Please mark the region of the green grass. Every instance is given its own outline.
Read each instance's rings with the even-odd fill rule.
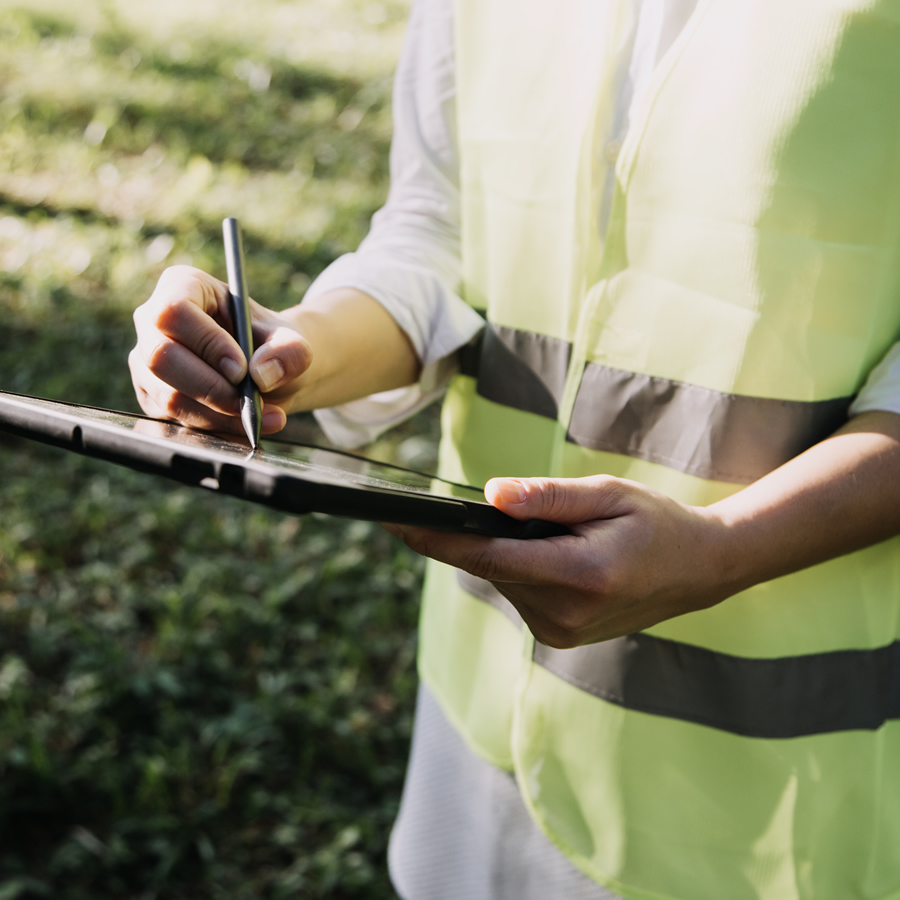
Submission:
[[[0,899],[391,897],[383,855],[402,780],[414,692],[415,624],[422,563],[375,525],[320,517],[289,517],[21,440],[0,439]],[[46,2],[0,2],[0,388],[135,410],[125,359],[134,339],[130,316],[167,264],[185,261],[221,275],[220,218],[233,213],[243,221],[253,295],[275,309],[292,305],[327,263],[356,244],[386,193],[390,76],[402,34],[407,3],[245,0]],[[375,452],[422,464],[433,452],[436,424],[432,414],[380,442]]]

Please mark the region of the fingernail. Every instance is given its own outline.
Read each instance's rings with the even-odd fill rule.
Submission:
[[[261,390],[268,391],[275,387],[283,378],[285,373],[283,365],[277,359],[271,359],[258,364],[255,369],[254,375],[254,379]]]
[[[509,504],[519,504],[524,502],[527,498],[527,493],[525,488],[520,482],[509,479],[503,479],[495,482],[496,488],[499,495],[503,502]]]
[[[243,377],[243,368],[238,361],[230,357],[223,357],[220,361],[219,367],[222,374],[227,378],[230,383],[235,384]]]

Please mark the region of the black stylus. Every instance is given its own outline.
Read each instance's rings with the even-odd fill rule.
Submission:
[[[262,411],[259,391],[249,372],[249,363],[254,351],[249,303],[240,226],[234,216],[223,219],[223,232],[230,297],[235,336],[247,360],[248,372],[240,386],[241,398],[241,419],[246,434],[253,449],[257,448],[261,433]]]

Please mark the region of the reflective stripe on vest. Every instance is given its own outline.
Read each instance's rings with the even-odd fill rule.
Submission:
[[[688,721],[740,735],[759,738],[781,739],[859,729],[876,730],[891,719],[900,719],[900,642],[868,650],[848,650],[771,659],[754,659],[716,652],[645,634],[636,634],[563,651],[535,642],[532,661],[581,690],[625,708]],[[525,626],[515,608],[492,584],[461,571],[457,579],[465,591],[492,605],[520,627]],[[810,704],[810,697],[827,698],[825,703]]]
[[[845,422],[852,397],[815,401],[795,401],[729,394],[673,380],[643,375],[589,362],[585,366],[565,440],[581,446],[661,463],[683,472],[728,483],[749,484],[826,438]],[[488,323],[477,346],[465,354],[461,373],[477,378],[477,394],[499,404],[556,420],[573,347],[567,341]]]

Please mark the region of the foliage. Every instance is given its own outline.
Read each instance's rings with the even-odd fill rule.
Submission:
[[[323,517],[290,517],[20,440],[0,439],[0,898],[171,898],[390,897],[382,856],[401,785],[414,691],[414,626],[422,563],[374,525]],[[386,190],[390,70],[402,30],[405,4],[236,0],[224,22],[221,4],[99,0],[77,4],[0,1],[0,388],[134,410],[125,358],[134,338],[129,317],[167,263],[186,261],[221,274],[220,219],[234,213],[244,224],[250,283],[256,298],[276,308],[295,303],[322,267],[358,242]],[[432,455],[437,421],[432,414],[379,445],[378,452],[421,464]]]

